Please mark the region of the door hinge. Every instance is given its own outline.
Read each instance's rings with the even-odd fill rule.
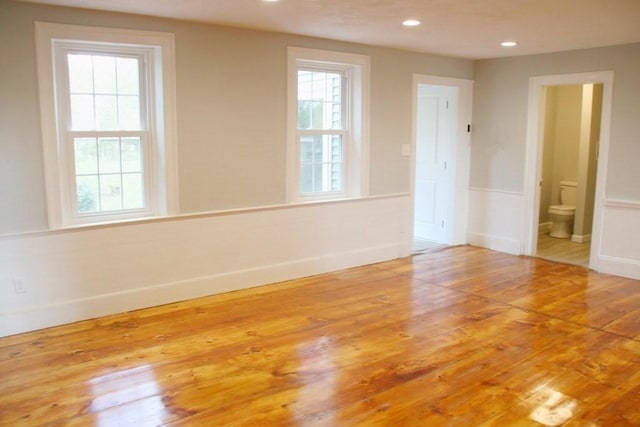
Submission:
[[[450,108],[449,107],[449,102],[447,99],[446,104],[446,109]]]
[[[467,132],[470,133],[471,131],[471,126],[469,123],[467,126]]]
[[[444,169],[447,169],[447,163],[445,160],[444,165]]]
[[[444,228],[444,222],[445,224],[444,220],[442,220],[441,225],[442,228]]]

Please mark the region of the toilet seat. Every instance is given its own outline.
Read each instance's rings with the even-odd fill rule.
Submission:
[[[551,205],[550,207],[549,205],[548,213],[558,215],[571,216],[575,214],[575,206],[571,205]]]

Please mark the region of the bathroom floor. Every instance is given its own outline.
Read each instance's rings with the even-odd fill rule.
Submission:
[[[538,234],[538,244],[536,256],[542,258],[570,264],[579,265],[588,267],[589,263],[590,249],[591,245],[589,242],[585,243],[577,243],[570,240],[572,239],[561,239],[550,237],[548,232]]]

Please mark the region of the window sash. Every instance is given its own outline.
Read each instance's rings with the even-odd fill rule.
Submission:
[[[327,132],[317,131],[313,132],[299,131],[298,136],[298,183],[300,195],[304,197],[323,195],[343,195],[346,190],[348,137],[347,132],[341,131]],[[335,151],[333,146],[336,142],[333,137],[338,137],[339,149]],[[309,139],[303,142],[304,137]]]
[[[152,196],[154,187],[150,163],[153,135],[149,130],[149,94],[148,84],[152,79],[148,56],[151,50],[145,47],[133,47],[117,44],[97,44],[89,42],[60,42],[55,45],[56,69],[55,84],[57,88],[57,99],[59,115],[59,122],[61,126],[60,139],[63,143],[60,148],[62,165],[67,171],[61,190],[66,203],[66,216],[71,223],[89,223],[134,218],[144,216],[151,216],[157,213],[157,203]],[[138,94],[139,130],[97,130],[97,118],[94,120],[94,130],[74,130],[72,120],[70,72],[68,59],[70,54],[74,54],[134,58],[138,60]],[[127,208],[123,194],[119,207],[112,209],[102,209],[103,193],[94,194],[92,199],[98,198],[98,209],[83,212],[80,206],[80,200],[78,196],[79,178],[76,172],[75,149],[75,139],[80,138],[119,138],[140,137],[142,169],[141,175],[142,207]],[[93,174],[101,184],[108,176],[121,182],[120,191],[124,191],[122,183],[126,174],[121,173],[101,174]],[[103,188],[99,183],[98,188]]]
[[[348,131],[349,129],[350,105],[349,94],[349,76],[348,69],[344,66],[332,66],[328,63],[326,67],[315,66],[311,67],[304,65],[298,65],[296,75],[296,96],[298,108],[297,130],[321,130],[330,131],[341,130]],[[299,81],[300,71],[338,74],[340,77],[340,99],[339,103],[340,107],[340,116],[338,121],[338,125],[315,127],[310,119],[310,127],[306,128],[299,127],[300,121],[300,102],[301,100],[299,91],[300,87]],[[302,101],[313,103],[319,101],[312,99],[302,99]],[[334,124],[337,121],[333,120]]]
[[[69,166],[69,170],[67,182],[68,194],[68,204],[71,214],[75,221],[81,222],[89,220],[93,220],[97,217],[123,217],[145,215],[150,214],[154,211],[150,188],[152,184],[151,180],[149,154],[150,133],[143,131],[104,132],[90,131],[76,132],[70,131],[65,139],[66,162]],[[80,177],[93,177],[98,180],[98,189],[102,188],[102,181],[107,177],[116,178],[120,183],[119,192],[120,190],[121,207],[116,209],[102,209],[102,192],[90,197],[99,208],[88,211],[81,209],[78,191]],[[96,170],[89,172],[78,172],[76,159],[77,153],[75,143],[81,139],[94,139],[96,146]],[[140,139],[140,161],[139,170],[128,170],[123,166],[122,139]],[[118,140],[118,170],[102,170],[100,144],[103,140]],[[127,207],[125,192],[127,187],[124,183],[126,178],[134,178],[135,175],[140,175],[141,195],[142,206]],[[85,191],[82,198],[85,202],[88,196]]]
[[[148,56],[152,50],[142,47],[132,47],[124,45],[101,45],[89,42],[58,42],[55,47],[56,63],[56,85],[58,89],[57,100],[61,117],[61,125],[68,131],[78,131],[73,129],[72,124],[71,90],[69,74],[68,54],[126,57],[138,59],[139,116],[140,122],[140,128],[135,130],[148,130],[150,126],[149,119],[149,92],[148,83],[151,78],[151,69]],[[115,129],[112,131],[124,131],[121,129]]]
[[[296,177],[298,197],[303,200],[329,197],[333,198],[345,196],[348,192],[347,170],[349,159],[349,147],[352,141],[349,127],[351,114],[350,107],[350,66],[343,64],[319,63],[312,63],[303,60],[296,63],[295,93],[297,114],[296,119],[296,146],[297,170]],[[310,120],[310,128],[300,128],[300,88],[299,81],[300,71],[337,74],[340,76],[340,91],[339,95],[340,115],[337,127],[334,119],[330,126],[326,126],[331,120],[323,120],[323,127],[314,127]],[[325,159],[318,161],[306,162],[302,160],[302,140],[303,136],[314,137],[322,137],[339,136],[341,144],[340,161]],[[326,147],[330,142],[323,142],[323,156],[329,156],[332,151]]]

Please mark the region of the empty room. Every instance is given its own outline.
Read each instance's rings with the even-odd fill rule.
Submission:
[[[640,132],[640,3],[636,0],[443,1],[295,0],[0,0],[0,389],[0,426],[640,426]]]

